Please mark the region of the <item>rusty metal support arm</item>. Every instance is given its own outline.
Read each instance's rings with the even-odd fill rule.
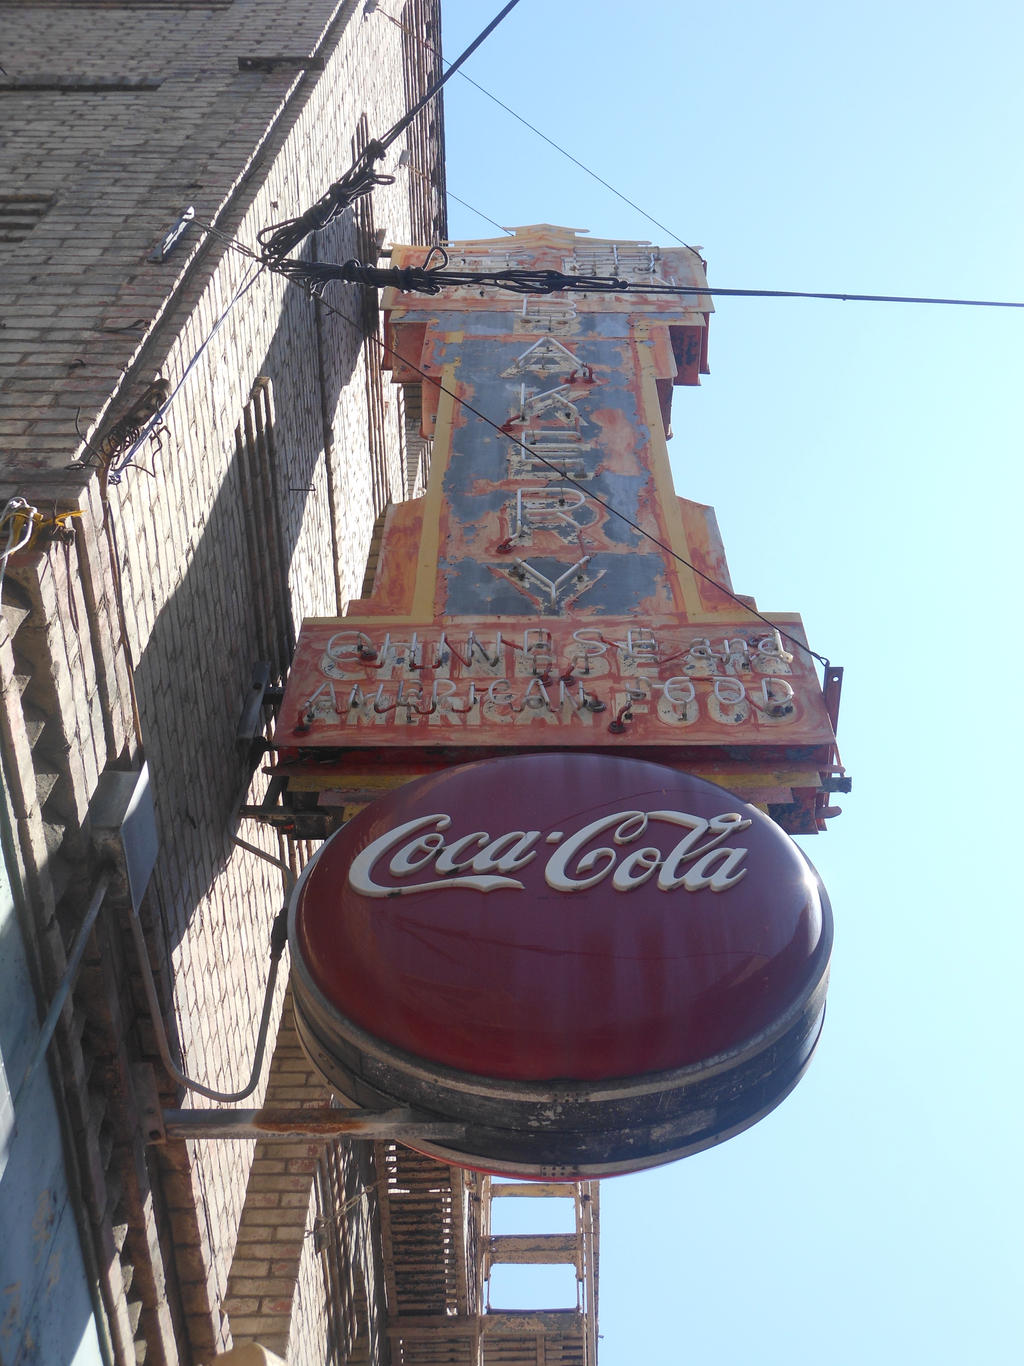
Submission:
[[[382,1112],[325,1107],[312,1108],[209,1109],[163,1111],[164,1139],[169,1140],[192,1139],[221,1139],[250,1140],[261,1137],[294,1138],[350,1136],[372,1140],[405,1139],[409,1138],[451,1140],[465,1137],[465,1125],[432,1120],[411,1109],[395,1109]]]

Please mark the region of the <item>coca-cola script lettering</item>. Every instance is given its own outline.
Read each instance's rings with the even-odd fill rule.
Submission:
[[[448,838],[453,819],[442,811],[405,822],[368,844],[352,861],[347,880],[353,891],[370,898],[391,898],[424,892],[462,888],[486,893],[499,888],[525,890],[525,884],[513,875],[534,862],[545,845],[555,846],[544,867],[544,880],[554,891],[572,893],[586,890],[608,879],[614,890],[625,893],[654,880],[658,891],[725,891],[744,878],[747,848],[727,844],[728,839],[752,824],[738,812],[726,812],[707,818],[672,810],[628,810],[605,815],[568,835],[562,831],[514,830],[496,835],[480,830]],[[397,885],[376,881],[383,866]],[[403,881],[427,873],[430,880]]]

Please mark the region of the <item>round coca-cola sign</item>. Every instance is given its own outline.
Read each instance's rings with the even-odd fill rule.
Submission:
[[[514,1171],[578,1174],[627,1169],[698,1148],[752,1122],[784,1096],[807,1060],[820,1025],[832,929],[827,902],[814,871],[792,841],[762,812],[713,784],[649,762],[592,754],[548,753],[481,761],[412,781],[368,807],[324,845],[295,891],[290,926],[299,1034],[324,1073],[353,1100],[417,1105],[470,1124],[469,1147],[453,1155]],[[608,1154],[645,1105],[660,1117],[664,1140],[653,1137],[653,1117],[626,1144],[626,1157]],[[493,1134],[527,1135],[547,1130],[533,1151]]]

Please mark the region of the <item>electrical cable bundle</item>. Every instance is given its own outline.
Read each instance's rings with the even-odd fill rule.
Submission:
[[[371,192],[376,186],[394,183],[395,177],[374,171],[374,163],[382,159],[389,148],[451,77],[511,11],[520,0],[510,0],[504,7],[441,77],[432,84],[421,98],[382,138],[370,142],[347,173],[332,185],[314,206],[297,217],[263,229],[258,235],[264,265],[291,279],[293,274],[284,258],[313,232],[324,228],[359,198]]]

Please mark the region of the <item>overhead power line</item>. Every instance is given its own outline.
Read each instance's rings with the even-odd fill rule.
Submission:
[[[485,214],[481,210],[454,194],[451,190],[446,188],[445,193],[448,198],[454,200],[507,235],[514,236],[514,231],[502,225],[492,218]],[[428,182],[432,179],[418,167],[410,162],[407,168],[411,173]]]
[[[663,283],[655,280],[627,280],[612,276],[572,274],[546,269],[507,269],[495,271],[461,271],[448,269],[449,256],[443,247],[434,246],[421,266],[385,267],[364,264],[354,259],[337,264],[291,260],[265,264],[318,296],[329,282],[336,281],[436,295],[446,288],[485,287],[526,295],[565,293],[599,294],[604,293],[690,297],[712,296],[778,299],[812,299],[833,301],[1011,308],[1024,308],[1024,302],[943,297],[738,288]],[[431,266],[434,256],[440,257],[440,264]]]
[[[327,226],[358,198],[370,193],[377,185],[393,183],[395,177],[378,173],[374,165],[451,77],[515,7],[520,0],[510,0],[451,65],[445,74],[432,83],[421,98],[380,138],[370,141],[345,175],[332,184],[318,202],[298,217],[265,228],[257,235],[267,264],[281,261],[311,233]]]
[[[534,125],[477,81],[462,71],[461,77],[521,124],[575,165],[602,186],[679,244],[699,256],[698,249],[692,246],[623,193],[561,145]],[[449,65],[443,55],[420,35],[408,28],[399,20],[378,6],[376,11],[438,58],[445,66]],[[494,219],[482,214],[486,221],[494,223]]]

